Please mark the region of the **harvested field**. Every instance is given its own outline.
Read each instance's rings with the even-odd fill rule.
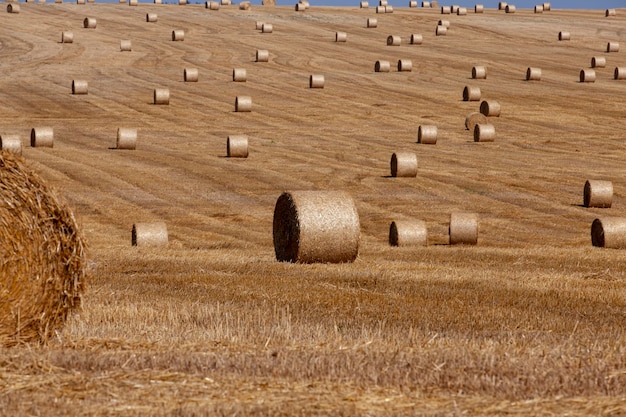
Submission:
[[[615,67],[626,67],[626,51],[606,54],[606,67],[597,67],[595,83],[579,83],[579,72],[611,42],[625,42],[626,9],[607,20],[603,11],[552,11],[539,14],[518,7],[513,15],[485,7],[484,13],[446,16],[452,23],[446,36],[435,36],[440,9],[395,7],[392,13],[376,14],[375,7],[360,9],[356,0],[353,8],[314,7],[297,14],[292,6],[206,9],[203,5],[21,3],[20,14],[0,13],[0,65],[9,75],[0,81],[0,133],[26,138],[34,125],[54,128],[54,148],[23,146],[23,159],[72,206],[88,242],[90,273],[81,309],[47,346],[0,348],[0,415],[190,416],[199,415],[489,415],[621,415],[626,413],[626,251],[591,246],[590,226],[596,217],[626,217],[625,125],[626,83],[612,79]],[[348,192],[357,206],[361,228],[359,258],[351,264],[297,264],[276,262],[272,236],[273,206],[283,191],[332,190]],[[476,143],[464,124],[466,115],[478,111],[479,102],[464,102],[458,93],[469,83],[480,88],[484,99],[502,104],[501,116],[489,119],[498,133],[496,142]],[[427,222],[428,247],[390,247],[388,242],[390,221],[416,218]],[[448,246],[448,225],[452,212],[475,212],[481,220],[477,246]],[[168,247],[132,247],[130,232],[134,222],[165,222],[169,236]],[[613,181],[612,208],[584,208],[580,188],[588,178]],[[418,154],[418,177],[389,178],[389,155],[400,149]],[[112,127],[131,126],[141,132],[141,146],[129,153],[110,149]],[[235,133],[247,135],[254,145],[247,158],[224,158],[224,138]],[[412,59],[412,72],[374,73],[373,62]],[[437,146],[419,146],[414,135],[421,124],[438,127]],[[423,33],[422,45],[385,46],[390,32],[409,39],[410,33]],[[89,95],[72,95],[68,85],[74,77],[89,81]],[[173,98],[168,106],[153,105],[154,88],[168,88]],[[253,112],[234,112],[233,101],[240,96],[253,97]],[[325,74],[325,89],[311,92],[306,82],[310,74]],[[526,83],[524,74],[530,64],[542,69],[541,82]],[[182,68],[198,68],[199,82],[184,83]],[[471,68],[478,65],[488,67],[488,78],[471,80]],[[246,68],[247,82],[232,83],[232,68]],[[273,34],[263,34],[255,29],[255,21],[272,22]],[[573,40],[559,43],[554,28],[568,28]],[[269,50],[270,62],[255,63],[256,50]],[[82,29],[85,15],[97,19],[97,30]],[[132,40],[132,52],[120,52],[120,39]],[[60,32],[73,31],[73,43],[60,43]],[[172,42],[173,30],[184,30],[184,42]],[[334,42],[337,31],[348,33],[348,43]],[[157,22],[146,23],[147,13],[159,13]],[[378,28],[367,28],[365,21],[375,16]]]

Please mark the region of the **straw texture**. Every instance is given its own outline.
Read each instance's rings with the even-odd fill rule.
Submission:
[[[421,220],[397,220],[390,223],[389,236],[389,244],[392,246],[396,246],[400,247],[405,246],[427,246],[427,230],[426,223]]]
[[[347,193],[336,191],[297,191],[295,192],[284,192],[278,199],[275,206],[273,221],[273,238],[276,257],[278,261],[285,262],[312,263],[335,263],[352,262],[357,258],[360,240],[360,226],[358,213],[353,200]]]
[[[584,185],[583,200],[583,206],[590,208],[610,208],[612,204],[613,192],[613,185],[611,181],[595,180],[587,180]]]
[[[604,68],[606,65],[606,58],[604,57],[592,57],[591,62],[591,67],[594,68]]]
[[[153,104],[158,105],[169,105],[170,98],[170,94],[169,89],[165,88],[155,88],[153,94]]]
[[[528,67],[526,73],[526,80],[529,81],[540,81],[541,79],[542,74],[542,70],[539,68]]]
[[[438,131],[437,126],[431,125],[420,125],[418,128],[417,142],[423,144],[436,144],[437,140]]]
[[[594,70],[592,69],[582,69],[580,72],[579,79],[581,83],[591,83],[595,82],[596,78],[596,74]]]
[[[325,80],[325,79],[324,75],[310,75],[309,80],[309,88],[324,88]]]
[[[592,222],[591,233],[592,245],[598,247],[618,249],[626,249],[626,218],[606,217],[596,219]]]
[[[47,147],[52,148],[54,140],[54,133],[52,127],[37,127],[31,129],[31,134],[30,139],[31,147]]]
[[[390,70],[391,66],[389,61],[382,60],[378,60],[375,64],[375,72],[390,72]]]
[[[72,94],[77,95],[81,95],[88,94],[88,82],[83,80],[73,80],[72,83]]]
[[[396,35],[389,35],[387,38],[387,46],[400,46],[401,44],[401,37]]]
[[[168,233],[166,224],[163,222],[148,222],[146,223],[137,223],[133,224],[131,234],[131,242],[132,246],[144,247],[145,246],[166,246],[168,243]]]
[[[488,117],[499,117],[501,114],[501,107],[499,103],[495,101],[488,101],[486,100],[481,102],[480,107],[480,113]]]
[[[247,72],[245,68],[234,68],[232,72],[232,80],[235,82],[246,82],[247,80]]]
[[[447,27],[445,26],[438,25],[435,32],[436,36],[445,36],[447,33]]]
[[[571,36],[570,32],[566,31],[560,31],[558,35],[558,40],[560,41],[571,40]]]
[[[418,162],[416,154],[411,152],[397,152],[392,154],[390,165],[390,171],[392,177],[416,177],[417,175]]]
[[[0,137],[0,149],[6,152],[10,152],[18,156],[22,155],[22,144],[21,139],[19,135],[8,135],[2,134]]]
[[[472,69],[472,78],[475,79],[486,79],[487,77],[487,71],[486,67],[482,66],[474,66]]]
[[[84,238],[70,209],[61,202],[39,176],[25,166],[21,158],[9,152],[1,152],[0,157],[0,203],[4,207],[0,212],[3,226],[0,230],[0,289],[0,346],[11,346],[21,343],[44,343],[60,329],[71,311],[79,307],[84,286],[87,264]]]
[[[249,154],[248,145],[248,136],[244,135],[229,135],[227,139],[227,157],[238,158],[247,158]]]
[[[376,18],[368,18],[367,21],[367,28],[376,28],[378,24],[378,22]]]
[[[269,62],[269,51],[265,50],[257,50],[256,53],[256,62]]]
[[[146,16],[146,22],[151,22],[153,23],[158,21],[158,15],[155,13],[147,13]]]
[[[137,142],[137,129],[127,128],[118,128],[117,133],[116,148],[122,150],[135,150]]]
[[[488,122],[487,117],[482,114],[478,112],[473,112],[469,114],[468,114],[465,119],[465,126],[466,130],[471,130],[469,131],[474,132],[474,127],[478,124],[485,124]]]
[[[121,40],[120,43],[120,51],[123,52],[128,52],[132,51],[132,45],[130,40]]]
[[[397,63],[397,70],[400,72],[411,72],[412,70],[412,61],[407,59],[399,59]]]
[[[449,241],[450,245],[463,244],[468,244],[473,245],[477,244],[478,238],[478,216],[473,213],[453,213],[450,215],[449,234]]]
[[[273,25],[268,23],[264,23],[262,26],[261,32],[264,33],[272,33],[273,31]]]
[[[237,96],[235,102],[235,112],[251,112],[252,108],[252,98],[249,96]]]
[[[412,34],[410,38],[410,44],[417,45],[421,45],[423,42],[423,36],[420,34]]]
[[[465,86],[463,92],[463,101],[480,101],[481,97],[481,91],[479,87],[467,86]]]
[[[197,68],[185,68],[184,71],[184,81],[187,82],[198,82],[199,76],[199,72]]]
[[[347,33],[343,32],[336,32],[335,35],[335,42],[347,42]]]
[[[184,30],[179,29],[177,30],[173,30],[172,33],[171,38],[172,36],[172,41],[184,41],[184,37],[185,35]]]
[[[614,79],[617,80],[626,80],[626,67],[616,67],[614,70]]]
[[[97,25],[97,22],[95,18],[92,18],[88,17],[84,19],[83,24],[84,28],[95,29]]]
[[[63,43],[73,43],[74,37],[73,32],[68,31],[64,31],[62,32],[61,41]]]
[[[495,139],[495,127],[491,124],[479,124],[474,125],[474,142],[493,142]]]
[[[619,52],[619,42],[612,41],[607,43],[607,47],[606,51],[609,52]]]

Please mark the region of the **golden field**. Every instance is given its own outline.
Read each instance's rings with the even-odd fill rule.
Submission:
[[[625,123],[626,81],[613,81],[613,68],[626,65],[625,52],[605,53],[607,41],[626,41],[626,9],[607,19],[603,11],[519,10],[513,15],[490,9],[481,14],[442,16],[438,10],[395,7],[393,14],[376,14],[374,9],[315,7],[296,13],[293,7],[254,7],[246,12],[233,5],[213,12],[201,5],[21,4],[20,14],[0,13],[0,64],[2,70],[0,134],[21,134],[25,160],[71,205],[89,242],[90,275],[82,308],[46,347],[24,345],[0,351],[0,415],[178,415],[369,415],[489,415],[626,415],[626,253],[591,246],[590,225],[597,216],[626,217]],[[272,209],[284,190],[342,190],[353,196],[361,219],[361,246],[358,260],[348,265],[277,263],[272,240]],[[464,86],[480,86],[482,97],[502,104],[494,143],[475,143],[463,121],[480,103],[461,101]],[[389,222],[410,217],[427,221],[430,245],[424,247],[389,247]],[[449,246],[446,241],[450,212],[477,212],[481,228],[477,246]],[[168,248],[131,247],[130,231],[134,222],[166,221],[169,233]],[[583,208],[582,191],[586,179],[612,180],[615,192],[611,209]],[[389,160],[395,151],[417,152],[419,164],[417,178],[390,178]],[[251,137],[248,159],[226,158],[226,137],[242,133]],[[52,149],[28,147],[31,127],[53,126],[56,140]],[[139,129],[136,151],[114,150],[117,127]],[[413,72],[374,73],[376,60],[412,59]],[[596,83],[579,83],[579,70],[589,67],[592,56],[607,56],[606,68],[596,68]],[[438,125],[439,137],[435,146],[416,143],[418,125]],[[253,97],[253,112],[234,113],[234,100],[239,94]],[[153,88],[170,88],[171,100],[168,106],[152,105]],[[71,95],[72,79],[89,81],[89,95]],[[525,82],[526,67],[542,68],[542,81]],[[237,84],[230,79],[233,68],[247,68],[248,81]],[[324,89],[308,89],[310,74],[324,74]],[[448,36],[434,36],[438,19],[450,19]],[[183,83],[184,68],[198,68],[199,82]],[[475,64],[488,67],[487,80],[470,79]],[[270,50],[269,63],[254,63],[257,48]],[[256,31],[255,21],[273,23],[273,34]],[[389,34],[403,37],[400,47],[385,46]],[[74,32],[73,44],[60,44],[62,30]],[[423,33],[423,45],[408,45],[411,33]],[[85,17],[97,18],[97,29],[83,29]],[[172,30],[184,29],[184,42],[171,41]],[[348,32],[347,43],[334,43],[335,31]],[[132,52],[120,52],[120,40],[132,40]],[[559,30],[572,32],[571,41],[557,41]],[[366,28],[366,18],[378,18],[378,28]],[[158,13],[157,23],[146,23],[148,11]]]

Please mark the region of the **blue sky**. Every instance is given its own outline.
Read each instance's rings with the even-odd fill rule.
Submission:
[[[626,0],[550,0],[552,8],[585,9],[601,9],[626,7]],[[477,3],[483,4],[486,8],[496,8],[499,1],[485,0],[474,0],[470,1],[454,0],[446,2],[440,1],[440,5],[448,5],[457,4],[464,7],[472,7]],[[336,6],[358,6],[360,0],[309,0],[311,6],[319,5]],[[515,5],[518,8],[531,8],[538,4],[542,4],[544,0],[513,0],[508,2]],[[389,3],[395,7],[404,7],[408,6],[408,0],[390,0]],[[299,0],[277,0],[277,5],[295,5]],[[370,6],[377,5],[379,1],[369,0]],[[261,4],[261,0],[253,0],[251,4]],[[233,1],[238,4],[238,0]],[[417,4],[422,4],[420,0]]]

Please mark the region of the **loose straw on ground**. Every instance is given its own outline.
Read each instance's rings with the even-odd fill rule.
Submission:
[[[431,125],[420,125],[418,128],[417,142],[421,144],[436,144],[437,142],[438,131],[437,126]]]
[[[583,204],[585,207],[602,208],[610,208],[612,204],[613,192],[613,185],[611,181],[597,180],[587,180],[585,183],[583,193]]]
[[[88,94],[88,82],[84,80],[73,80],[72,83],[72,94],[77,95],[83,95]]]
[[[451,213],[449,227],[449,241],[450,245],[463,244],[475,245],[478,241],[478,216],[473,213]]]
[[[407,246],[427,246],[427,230],[426,223],[421,220],[412,220],[395,220],[390,224],[389,235],[389,242],[390,246],[396,246],[400,247]]]
[[[19,135],[12,135],[2,134],[0,137],[0,150],[13,153],[15,155],[22,155],[22,144],[21,139]]]
[[[246,69],[242,68],[234,68],[232,72],[232,80],[235,82],[246,82],[247,80],[247,73]]]
[[[153,92],[153,104],[158,105],[169,105],[170,98],[170,94],[169,89],[165,88],[156,88]]]
[[[314,263],[336,263],[353,262],[358,256],[360,237],[360,226],[358,213],[354,202],[350,195],[344,192],[332,191],[298,191],[294,192],[284,192],[278,199],[275,206],[273,222],[273,235],[274,247],[277,260],[283,262]]]
[[[495,132],[495,127],[491,124],[479,124],[474,125],[474,142],[494,142],[496,133]]]
[[[249,156],[248,143],[248,136],[244,135],[229,135],[227,139],[227,157],[234,158],[246,158]]]
[[[480,107],[480,112],[484,115],[488,117],[499,117],[501,113],[501,107],[499,103],[495,101],[488,101],[486,100],[481,102]]]
[[[197,68],[185,68],[183,73],[185,82],[198,82],[199,76],[199,72]]]
[[[47,147],[52,148],[54,140],[54,133],[52,127],[37,127],[31,129],[30,141],[31,147]]]
[[[463,92],[463,101],[480,101],[481,97],[481,91],[479,87],[469,86],[465,86]]]
[[[626,218],[612,217],[602,217],[594,220],[591,227],[591,235],[592,245],[596,247],[619,249],[626,249]]]
[[[168,232],[166,224],[163,222],[152,222],[148,223],[136,223],[132,225],[131,240],[132,246],[145,247],[152,247],[167,246],[168,242]]]
[[[529,81],[541,81],[542,71],[540,68],[531,67],[528,67],[526,73],[526,80]]]
[[[396,152],[392,154],[390,162],[390,171],[392,177],[416,177],[417,173],[418,163],[416,154],[411,152]]]
[[[251,112],[252,108],[252,98],[249,96],[237,96],[235,100],[235,112]]]
[[[117,130],[116,149],[125,150],[135,150],[137,142],[137,129],[129,128],[118,128]]]

